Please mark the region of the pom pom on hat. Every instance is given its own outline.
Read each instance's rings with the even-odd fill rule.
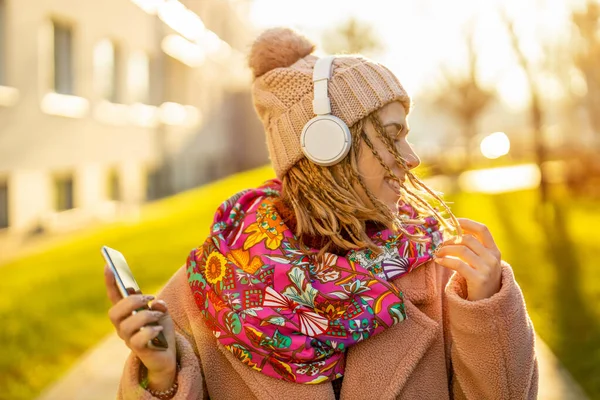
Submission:
[[[249,66],[252,71],[255,79],[266,73],[274,69],[288,67],[293,64],[298,60],[312,53],[316,46],[309,40],[298,32],[288,28],[273,28],[265,31],[255,40],[250,51],[248,62]]]

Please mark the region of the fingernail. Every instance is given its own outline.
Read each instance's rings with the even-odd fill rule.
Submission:
[[[144,295],[142,299],[143,302],[146,303],[156,298],[154,297],[156,296],[150,295]]]
[[[157,300],[156,302],[161,304],[165,306],[166,307],[167,305],[165,301],[163,300]]]
[[[163,326],[161,325],[155,325],[157,326],[152,326],[152,329],[155,331],[159,331],[163,330]]]
[[[163,316],[164,314],[163,312],[159,311],[152,311],[152,315],[156,316],[154,317],[159,317],[159,318]]]

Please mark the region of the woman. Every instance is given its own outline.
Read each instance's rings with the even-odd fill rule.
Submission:
[[[217,211],[210,237],[189,255],[187,263],[170,280],[148,312],[130,313],[153,299],[138,294],[121,300],[109,270],[105,270],[108,293],[114,305],[108,313],[118,333],[132,351],[127,361],[118,394],[119,399],[173,398],[178,399],[369,399],[536,399],[538,374],[534,346],[534,330],[510,266],[503,261],[488,228],[472,220],[455,218],[442,200],[410,171],[420,164],[407,139],[410,99],[397,79],[386,67],[360,57],[316,58],[313,44],[292,30],[279,28],[266,31],[255,41],[248,61],[254,74],[253,95],[255,107],[265,127],[271,160],[277,177],[258,188],[246,190],[225,201]],[[166,351],[151,350],[145,345],[163,329],[170,348]],[[334,132],[347,136],[341,147],[319,143]],[[326,131],[311,129],[316,114],[327,117]],[[318,158],[332,149],[337,158],[332,162]],[[141,327],[153,321],[160,322],[158,329]]]

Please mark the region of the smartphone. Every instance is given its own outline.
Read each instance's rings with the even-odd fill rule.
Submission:
[[[133,294],[140,294],[142,293],[123,255],[118,251],[107,246],[102,246],[101,252],[106,262],[114,274],[117,286],[123,298],[127,297]],[[163,331],[161,331],[157,336],[148,342],[148,347],[158,350],[165,350],[169,347]],[[132,314],[135,314],[139,311],[149,309],[147,305],[145,306],[133,311]],[[158,322],[152,322],[147,325],[159,325]]]

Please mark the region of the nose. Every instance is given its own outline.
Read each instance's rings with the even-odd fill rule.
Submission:
[[[421,161],[418,156],[414,151],[412,147],[409,143],[405,141],[405,142],[401,144],[398,148],[399,153],[406,162],[408,169],[411,170],[419,166]]]
[[[404,158],[407,164],[407,167],[411,170],[419,166],[420,165],[420,161],[419,157],[416,154],[412,153],[411,154],[405,155]]]

